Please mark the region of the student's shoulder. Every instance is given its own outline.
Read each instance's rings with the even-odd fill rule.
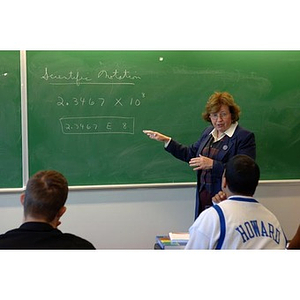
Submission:
[[[215,222],[215,221],[218,217],[217,211],[215,210],[214,206],[212,206],[201,212],[201,213],[195,221],[193,225],[196,226],[211,226],[211,224]]]
[[[2,238],[6,238],[5,237],[18,234],[22,232],[20,229],[21,228],[14,228],[16,229],[11,229],[5,232],[0,234],[0,239]]]
[[[73,244],[75,248],[84,249],[95,249],[94,245],[90,242],[89,241],[74,234],[68,233],[63,233],[62,235],[66,240],[67,238],[69,242]]]

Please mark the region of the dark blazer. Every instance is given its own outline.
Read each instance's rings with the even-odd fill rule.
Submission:
[[[247,130],[238,125],[232,137],[226,136],[221,143],[221,149],[218,154],[213,163],[212,174],[212,187],[213,195],[217,194],[221,189],[222,176],[224,169],[224,164],[232,157],[238,154],[244,154],[249,156],[254,159],[256,158],[256,146],[254,133]],[[190,159],[199,156],[205,146],[208,142],[211,136],[210,133],[213,129],[213,126],[209,126],[204,131],[197,142],[189,146],[183,145],[173,140],[171,140],[169,144],[165,149],[175,157],[188,163]],[[200,213],[199,208],[200,210],[199,194],[201,169],[197,173],[197,189],[196,196],[195,219],[197,218]]]
[[[49,224],[40,222],[29,222],[22,224],[19,228],[8,231],[4,234],[0,235],[0,249],[96,249],[90,242],[75,235],[67,233],[63,233],[59,230],[54,228]]]

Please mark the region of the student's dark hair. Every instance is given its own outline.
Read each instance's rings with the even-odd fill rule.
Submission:
[[[233,193],[236,194],[248,196],[253,196],[259,181],[260,175],[260,170],[258,166],[254,160],[250,157],[246,155],[236,155],[228,161],[225,167],[224,175],[226,179],[229,190]]]
[[[52,170],[46,170],[38,172],[31,177],[28,181],[26,187],[24,203],[24,212],[25,216],[41,217],[46,219],[49,223],[54,219],[60,208],[64,206],[67,199],[68,193],[68,183],[65,177],[60,173],[56,171]]]

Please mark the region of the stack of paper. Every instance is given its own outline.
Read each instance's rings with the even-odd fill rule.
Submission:
[[[174,242],[185,242],[187,243],[189,239],[189,233],[185,232],[170,232],[169,235],[171,241]]]

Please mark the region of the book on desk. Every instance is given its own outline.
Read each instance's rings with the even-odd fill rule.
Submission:
[[[169,233],[169,235],[160,236],[156,236],[156,243],[159,247],[161,249],[174,249],[172,250],[180,249],[184,249],[188,241],[189,236],[188,233]]]

